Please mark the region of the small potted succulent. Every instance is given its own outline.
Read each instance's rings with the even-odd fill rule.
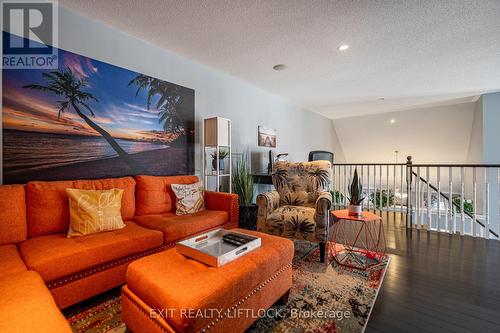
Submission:
[[[354,174],[349,190],[349,202],[348,209],[349,215],[354,216],[361,216],[362,212],[362,208],[361,204],[364,199],[361,182],[358,176],[357,169],[355,169]]]
[[[224,163],[224,159],[229,155],[229,151],[227,150],[219,150],[219,171],[222,172],[224,171],[225,164]],[[217,150],[216,150],[210,154],[212,158],[212,166],[213,170],[216,170],[217,168]]]

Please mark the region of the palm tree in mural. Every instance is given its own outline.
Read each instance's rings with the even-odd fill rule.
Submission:
[[[48,73],[44,72],[42,76],[47,79],[47,85],[31,84],[22,87],[47,92],[62,96],[63,100],[58,101],[58,119],[60,119],[61,115],[71,108],[84,120],[87,125],[100,134],[123,160],[134,173],[139,173],[141,169],[128,153],[124,151],[111,135],[104,129],[94,122],[91,118],[96,116],[88,103],[93,101],[98,102],[97,98],[90,93],[82,90],[88,86],[88,82],[84,79],[77,79],[69,67]],[[89,118],[81,109],[85,109],[90,114]]]
[[[143,74],[139,74],[127,84],[131,86],[135,85],[137,87],[136,96],[143,90],[147,90],[147,100],[146,105],[148,110],[150,110],[153,100],[157,96],[156,109],[158,110],[159,123],[163,125],[164,131],[170,133],[181,136],[186,130],[184,115],[190,111],[190,106],[184,104],[189,100],[185,94],[185,88],[175,84],[148,76]]]

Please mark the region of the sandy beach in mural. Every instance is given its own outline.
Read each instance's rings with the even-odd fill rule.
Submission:
[[[8,130],[4,142],[4,152],[9,152],[4,160],[4,178],[9,180],[9,183],[22,183],[32,180],[77,179],[115,177],[116,174],[129,175],[131,171],[126,163],[118,156],[111,151],[103,140],[95,137],[87,138],[74,138],[67,136],[56,138],[51,134],[20,132],[14,133]],[[144,174],[156,175],[169,174],[184,174],[183,170],[188,169],[190,164],[188,152],[182,147],[172,147],[162,144],[155,144],[144,142],[135,142],[131,141],[121,145],[128,148],[131,157],[143,168]],[[78,140],[82,154],[75,153],[72,149],[74,140]],[[39,150],[38,145],[45,145],[44,154],[33,155],[33,151]]]

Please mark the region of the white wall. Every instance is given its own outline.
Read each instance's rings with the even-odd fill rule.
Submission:
[[[475,108],[473,124],[470,136],[468,155],[467,162],[472,163],[500,164],[500,151],[499,147],[500,141],[500,93],[489,93],[481,96],[476,103]]]
[[[468,155],[470,135],[474,116],[475,107],[474,103],[459,104],[364,116],[332,120],[337,133],[347,161],[352,162],[395,162],[395,150],[399,151],[399,163],[406,161],[406,156],[411,155],[415,163],[465,163]],[[394,125],[389,121],[394,118]]]
[[[483,115],[483,162],[489,164],[500,164],[500,93],[489,93],[481,96]]]
[[[483,155],[483,163],[488,164],[500,164],[500,93],[489,93],[481,96],[482,107],[483,127],[482,135],[483,139],[482,151]],[[499,172],[498,168],[492,168],[488,170],[488,181],[490,184],[490,195],[489,199],[490,203],[489,208],[490,220],[493,230],[500,231],[500,203]]]
[[[219,116],[231,119],[234,151],[241,151],[247,147],[252,151],[262,153],[262,161],[253,161],[254,166],[259,164],[264,168],[267,162],[267,149],[257,147],[257,126],[260,125],[277,129],[277,144],[276,153],[288,152],[291,160],[306,160],[309,151],[319,149],[333,151],[339,159],[343,161],[343,155],[331,121],[321,115],[304,110],[278,97],[223,73],[167,51],[93,20],[60,8],[59,33],[60,38],[59,47],[66,50],[185,86],[195,90],[196,130],[196,175],[202,173],[201,143],[202,118],[213,116]]]
[[[483,144],[483,113],[482,98],[479,98],[475,105],[473,120],[469,141],[468,153],[467,158],[467,163],[483,163],[483,150],[482,152]]]

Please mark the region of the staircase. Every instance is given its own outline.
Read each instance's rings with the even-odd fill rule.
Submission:
[[[333,204],[335,209],[344,208],[348,205],[348,188],[355,169],[357,169],[362,181],[365,197],[363,204],[363,209],[377,211],[388,211],[403,215],[406,220],[406,228],[415,228],[438,232],[493,239],[499,240],[500,202],[500,165],[474,164],[414,164],[409,156],[406,163],[342,163],[333,165]]]

